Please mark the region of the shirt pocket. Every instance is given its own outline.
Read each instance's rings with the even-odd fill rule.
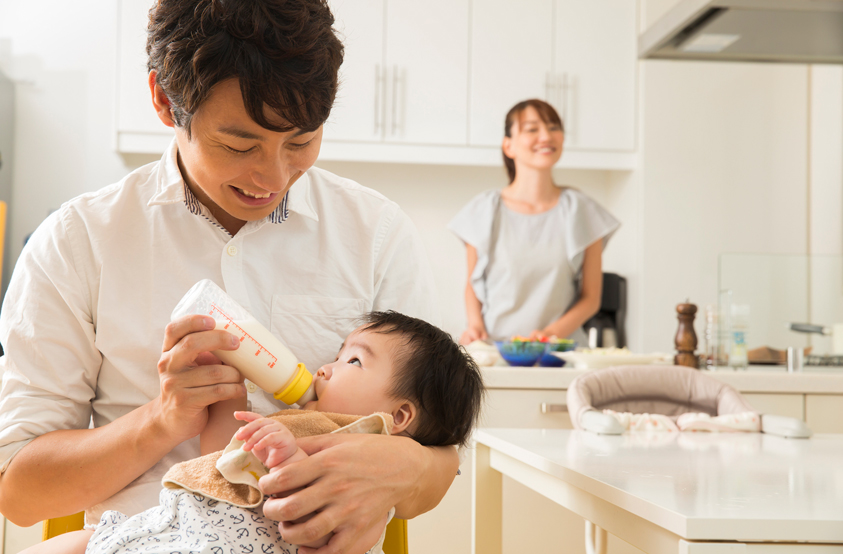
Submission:
[[[321,366],[334,360],[346,336],[357,327],[359,318],[370,310],[363,299],[334,297],[291,295],[274,295],[272,299],[271,312],[271,331],[285,343],[301,362],[313,373]]]

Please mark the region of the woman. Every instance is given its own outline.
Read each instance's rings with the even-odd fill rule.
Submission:
[[[501,340],[516,335],[525,335],[535,339],[544,336],[569,337],[583,344],[586,340],[581,326],[599,310],[602,290],[602,252],[607,241],[619,226],[619,222],[596,202],[574,188],[555,185],[551,170],[561,157],[564,138],[563,123],[554,108],[544,101],[533,99],[516,104],[506,116],[502,150],[510,184],[502,190],[489,190],[475,197],[452,220],[449,227],[467,246],[468,280],[465,294],[468,325],[460,340],[462,344],[489,339]]]

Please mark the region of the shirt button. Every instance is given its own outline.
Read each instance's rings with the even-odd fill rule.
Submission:
[[[236,246],[234,245],[229,245],[227,249],[227,253],[231,256],[235,256],[237,254],[238,250]]]
[[[257,391],[258,387],[253,383],[247,380],[245,383],[246,385],[247,391],[250,393],[254,393]]]

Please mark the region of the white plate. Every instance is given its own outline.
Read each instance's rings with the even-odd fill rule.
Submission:
[[[572,351],[567,352],[549,352],[553,355],[566,361],[566,365],[573,365],[573,369],[600,369],[614,366],[629,365],[647,365],[657,363],[671,363],[673,356],[666,354],[600,354]]]

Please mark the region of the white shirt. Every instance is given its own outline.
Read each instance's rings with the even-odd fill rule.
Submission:
[[[0,359],[0,471],[5,471],[15,454],[34,438],[54,430],[104,426],[160,395],[157,367],[166,324],[175,305],[191,286],[205,277],[214,281],[285,343],[312,372],[333,359],[347,334],[356,327],[356,318],[368,311],[393,309],[438,324],[438,312],[432,275],[417,230],[398,206],[375,191],[313,167],[295,183],[278,209],[265,219],[247,223],[233,238],[189,192],[178,169],[175,141],[160,161],[135,170],[119,183],[73,199],[51,215],[36,230],[18,260],[0,315],[0,340],[7,354]],[[198,437],[181,444],[121,492],[86,512],[87,523],[96,523],[103,510],[114,509],[132,515],[156,504],[162,475],[173,464],[199,455]],[[253,411],[269,414],[285,406],[258,389],[248,392]]]

